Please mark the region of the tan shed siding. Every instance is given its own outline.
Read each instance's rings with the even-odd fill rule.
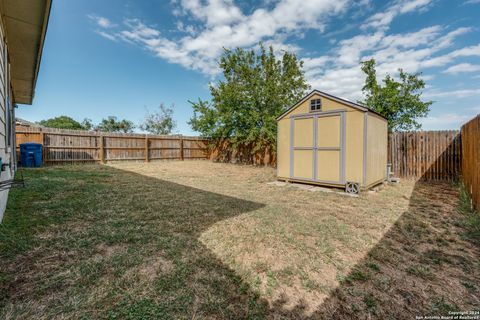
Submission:
[[[363,134],[364,112],[330,99],[315,94],[306,100],[288,113],[278,123],[278,152],[277,175],[281,178],[290,178],[290,136],[291,116],[301,114],[306,114],[310,113],[309,106],[312,99],[322,99],[322,111],[342,110],[346,111],[345,146],[346,151],[345,158],[345,177],[346,181],[362,182],[363,176],[363,160]],[[323,139],[319,139],[320,145]]]
[[[295,150],[293,158],[293,174],[295,178],[308,179],[312,179],[313,175],[313,154],[311,150]]]
[[[367,117],[367,148],[366,177],[367,175],[366,184],[367,185],[386,179],[387,154],[388,132],[387,121],[373,114],[369,113]]]
[[[341,157],[339,151],[329,150],[324,151],[318,151],[318,158],[322,157],[318,161],[317,176],[319,180],[334,182],[337,182],[341,180],[340,173],[340,167]]]
[[[291,120],[287,118],[284,118],[278,122],[278,126],[277,131],[278,129],[277,146],[278,150],[277,151],[277,173],[278,177],[287,178],[290,176],[290,122]]]
[[[300,103],[278,121],[278,156],[277,173],[279,178],[291,178],[290,172],[291,152],[291,128],[292,116],[314,114],[310,109],[310,100],[319,98],[322,102],[322,110],[318,114],[317,126],[313,128],[311,118],[306,119],[295,117],[295,144],[296,150],[293,155],[294,160],[294,177],[310,182],[314,176],[319,184],[339,184],[334,181],[341,181],[344,173],[344,182],[355,182],[365,187],[373,183],[381,181],[386,178],[387,150],[387,121],[379,116],[344,104],[314,93],[312,96]],[[313,165],[312,136],[316,136],[317,154],[317,166]],[[340,142],[339,125],[342,118],[345,122],[344,133],[344,143]],[[344,162],[345,166],[344,171],[340,169],[341,159],[341,154],[338,148],[341,144],[344,148],[345,154]],[[336,112],[330,111],[342,111],[340,118]]]
[[[319,117],[317,123],[318,128],[317,129],[318,136],[317,139],[317,147],[336,147],[340,146],[341,142],[341,136],[340,131],[341,125],[341,117],[337,115],[332,116],[324,117]]]
[[[362,183],[363,177],[363,140],[364,118],[364,112],[352,109],[352,111],[346,113],[346,126],[345,130],[346,136],[346,150],[345,177],[346,181]]]
[[[310,112],[310,100],[315,99],[321,99],[322,103],[322,111],[341,110],[354,111],[358,111],[353,108],[337,102],[333,100],[323,97],[315,93],[312,97],[306,100],[287,114],[286,114],[282,120],[296,114],[304,114]]]

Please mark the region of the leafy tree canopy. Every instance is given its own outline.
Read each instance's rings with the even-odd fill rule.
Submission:
[[[210,137],[217,141],[227,139],[232,143],[231,147],[235,149],[239,144],[252,146],[252,153],[265,148],[275,146],[277,128],[276,123],[276,118],[291,105],[304,96],[309,87],[306,82],[302,68],[303,64],[293,53],[284,52],[281,57],[277,58],[272,47],[267,50],[260,43],[260,49],[258,53],[253,50],[246,50],[239,48],[232,50],[225,50],[220,60],[219,65],[223,72],[224,79],[216,85],[210,85],[211,101],[200,100],[191,103],[195,114],[189,121],[192,129],[204,136]]]
[[[66,116],[60,116],[56,117],[44,120],[37,122],[41,125],[45,127],[62,129],[83,130],[88,130],[92,128],[87,128],[84,126],[86,122],[89,119],[85,119],[82,123],[80,123],[70,117]]]
[[[97,130],[105,132],[114,132],[131,133],[135,127],[135,126],[132,121],[126,120],[127,119],[120,120],[116,119],[118,118],[114,116],[110,116],[105,119],[101,119],[103,120],[94,128]]]
[[[362,89],[367,99],[363,103],[384,116],[388,119],[388,126],[390,131],[407,130],[412,130],[421,128],[421,124],[416,119],[424,117],[429,113],[429,107],[433,101],[423,101],[421,98],[422,90],[425,86],[425,82],[419,78],[419,74],[408,74],[399,68],[399,75],[400,81],[396,81],[392,76],[388,75],[382,80],[383,86],[377,82],[374,58],[361,63],[362,70],[366,75],[365,85]]]
[[[175,128],[176,124],[173,118],[173,110],[174,104],[170,107],[165,106],[164,103],[161,103],[157,110],[151,113],[147,112],[144,121],[139,125],[140,129],[148,132],[152,134],[166,135],[171,133],[174,128]]]
[[[81,124],[84,130],[90,130],[94,129],[94,125],[91,119],[85,118],[82,122]]]

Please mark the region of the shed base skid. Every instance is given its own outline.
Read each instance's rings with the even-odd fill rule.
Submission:
[[[308,185],[318,186],[327,187],[338,189],[342,191],[345,191],[345,185],[339,184],[330,184],[321,182],[309,181],[308,181],[297,179],[286,178],[278,177],[277,180],[286,182],[287,183],[298,183]]]
[[[382,179],[374,182],[364,187],[362,187],[362,190],[368,190],[385,183],[386,181],[387,183],[387,179],[385,178],[386,179]]]
[[[343,191],[345,191],[346,184],[336,184],[332,183],[332,184],[321,182],[310,181],[308,180],[294,179],[281,177],[277,177],[277,181],[282,181],[288,183],[298,183],[310,185],[329,187],[333,188],[340,189]],[[365,186],[360,186],[360,191],[366,191],[383,183],[387,180],[386,179],[382,179]]]

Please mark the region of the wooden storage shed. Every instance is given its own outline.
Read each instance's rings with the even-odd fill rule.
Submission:
[[[383,116],[363,106],[331,95],[320,91],[314,90],[290,108],[277,118],[278,127],[277,146],[277,175],[279,180],[304,182],[337,187],[345,187],[347,192],[357,193],[361,189],[367,189],[386,180],[387,176],[387,138],[388,134],[387,121]]]

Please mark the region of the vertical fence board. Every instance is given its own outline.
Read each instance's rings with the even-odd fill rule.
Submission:
[[[395,132],[389,134],[388,153],[388,160],[396,177],[411,179],[438,180],[457,180],[460,173],[460,169],[461,153],[456,151],[460,141],[460,136],[459,131],[420,131],[416,132]]]
[[[44,163],[49,164],[78,163],[135,160],[141,160],[145,161],[171,159],[209,159],[208,139],[196,137],[148,135],[140,134],[126,134],[106,133],[72,130],[17,126],[16,130],[17,146],[17,153],[21,143],[32,142],[42,143],[43,147]],[[181,140],[186,140],[182,148]]]
[[[462,140],[462,151],[463,155],[461,164],[463,173],[462,176],[465,186],[471,197],[473,207],[480,210],[480,115],[479,115],[461,127]]]
[[[19,152],[19,144],[27,142],[43,143],[44,149],[44,161],[48,164],[56,164],[77,162],[82,163],[106,161],[174,159],[209,159],[212,155],[212,151],[208,147],[208,140],[196,137],[174,136],[163,136],[136,134],[109,134],[105,133],[17,126],[17,152]],[[480,116],[462,126],[461,135],[459,131],[435,131],[401,132],[390,133],[388,139],[388,160],[395,175],[402,178],[413,179],[438,180],[457,180],[462,170],[464,180],[478,209],[480,200],[480,176],[479,172],[480,164]],[[268,158],[269,164],[275,164],[274,155],[259,155],[260,163]]]

